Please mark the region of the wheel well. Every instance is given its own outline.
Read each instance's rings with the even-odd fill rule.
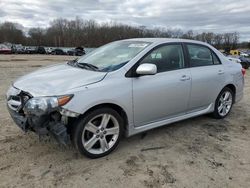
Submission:
[[[225,86],[226,89],[226,87],[232,90],[233,94],[233,102],[235,102],[235,100],[236,88],[233,84],[229,84]]]
[[[92,111],[97,109],[107,107],[112,109],[116,111],[122,118],[124,122],[125,127],[124,127],[126,130],[126,125],[128,125],[128,118],[126,113],[123,109],[123,108],[118,105],[110,103],[104,103],[102,104],[101,104],[94,106],[89,109],[83,114],[81,115],[83,116]]]

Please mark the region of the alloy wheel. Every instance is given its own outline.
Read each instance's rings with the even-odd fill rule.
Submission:
[[[218,112],[220,116],[226,116],[229,112],[232,106],[233,102],[233,97],[231,93],[232,92],[226,91],[222,93],[219,99],[218,104]]]
[[[85,150],[92,154],[102,154],[110,150],[112,147],[116,142],[119,136],[119,132],[120,130],[118,121],[114,116],[110,114],[104,113],[105,114],[100,114],[94,117],[90,120],[88,122],[85,126],[82,133],[82,143]]]

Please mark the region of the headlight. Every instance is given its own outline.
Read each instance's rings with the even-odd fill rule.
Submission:
[[[35,97],[28,100],[23,109],[23,110],[25,114],[29,114],[42,115],[50,112],[61,106],[65,105],[66,104],[70,101],[73,96],[74,95],[64,95],[66,96],[52,97]]]

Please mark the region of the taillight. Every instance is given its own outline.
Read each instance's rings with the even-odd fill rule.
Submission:
[[[244,77],[246,73],[246,69],[242,68],[242,73]]]

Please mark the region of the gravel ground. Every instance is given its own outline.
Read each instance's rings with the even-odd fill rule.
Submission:
[[[20,76],[46,65],[57,63],[74,58],[67,56],[25,55],[0,55],[0,187],[108,187],[190,187],[233,187],[250,187],[250,72],[247,70],[244,99],[235,104],[229,116],[223,120],[215,120],[206,115],[176,123],[150,131],[144,134],[123,139],[115,152],[103,158],[92,160],[82,156],[71,146],[65,147],[58,144],[52,139],[39,140],[38,136],[32,133],[24,133],[14,124],[9,115],[6,108],[5,94],[11,82]]]

